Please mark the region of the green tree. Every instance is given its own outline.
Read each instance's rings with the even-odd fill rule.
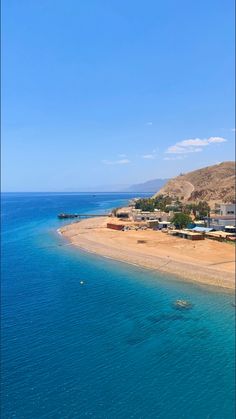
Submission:
[[[169,212],[169,210],[166,206],[171,204],[173,199],[172,197],[160,195],[159,196],[152,198],[146,198],[137,200],[135,206],[136,209],[140,209],[143,211],[154,211],[155,208],[165,212]]]
[[[185,204],[183,208],[183,212],[187,214],[189,214],[192,212],[197,219],[201,219],[207,216],[208,216],[209,212],[210,212],[210,208],[207,202],[205,201],[198,201],[200,202],[196,203]]]
[[[180,229],[185,228],[188,224],[192,222],[192,221],[191,217],[187,214],[183,213],[175,213],[171,221],[175,226],[176,228]]]
[[[199,219],[201,219],[209,215],[210,209],[210,208],[207,202],[205,201],[201,201],[197,204],[196,209],[198,213],[197,215]]]
[[[141,209],[143,211],[154,211],[154,200],[150,198],[144,198],[146,199],[141,199],[136,202],[135,207],[137,209]]]

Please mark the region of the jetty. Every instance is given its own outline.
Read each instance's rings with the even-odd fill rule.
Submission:
[[[100,217],[106,217],[111,215],[109,214],[87,214],[69,213],[60,213],[59,215],[58,213],[58,218],[61,219],[66,219],[79,218],[79,219],[83,218]]]

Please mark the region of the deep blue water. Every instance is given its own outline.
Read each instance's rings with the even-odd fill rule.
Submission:
[[[2,406],[1,418],[33,419],[44,418],[109,418],[126,419],[130,418],[191,419],[234,419],[234,360],[235,348],[233,295],[209,290],[127,265],[81,252],[77,249],[67,246],[65,240],[55,232],[62,223],[55,217],[60,211],[102,212],[125,202],[132,195],[96,194],[3,194],[2,206]],[[177,311],[172,304],[178,298],[189,299],[193,304],[193,309],[186,311]]]

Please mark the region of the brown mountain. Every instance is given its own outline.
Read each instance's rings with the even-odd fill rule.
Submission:
[[[229,161],[207,167],[184,174],[182,174],[170,180],[166,184],[155,196],[160,195],[167,195],[175,197],[184,202],[196,202],[204,200],[208,202],[211,205],[215,203],[232,202],[235,200],[235,162]]]

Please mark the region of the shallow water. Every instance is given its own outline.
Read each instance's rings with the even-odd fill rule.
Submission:
[[[234,419],[234,365],[235,343],[234,331],[235,313],[232,294],[216,292],[138,268],[98,257],[68,246],[64,238],[56,233],[56,229],[64,223],[56,218],[58,212],[101,212],[122,204],[133,195],[95,194],[4,194],[2,208],[2,241],[3,249],[2,278],[2,418],[32,419],[45,418],[156,418],[165,419],[194,418]],[[190,310],[177,310],[172,304],[178,299],[187,299],[194,305]]]

